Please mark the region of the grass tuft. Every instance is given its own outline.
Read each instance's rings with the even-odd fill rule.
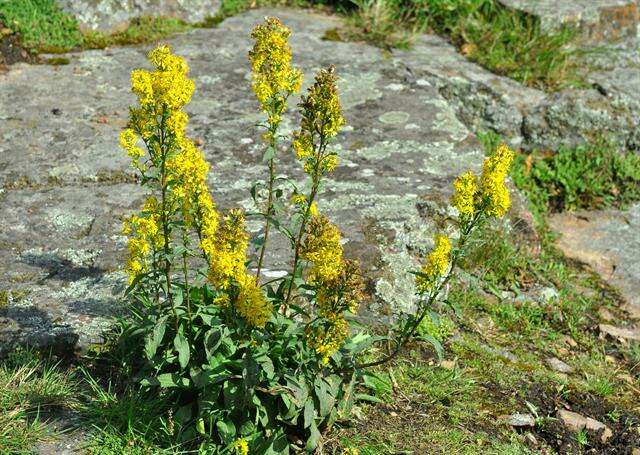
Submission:
[[[70,15],[61,10],[53,0],[0,0],[0,22],[21,35],[23,46],[32,52],[49,52],[64,49],[70,49],[80,46],[83,40],[76,20]]]
[[[613,147],[605,144],[592,144],[573,148],[561,147],[555,153],[539,152],[518,156],[512,172],[513,181],[520,190],[524,192],[537,214],[585,209],[591,210],[612,207],[620,208],[640,199],[640,156],[632,152],[621,153]]]
[[[76,382],[72,375],[61,370],[57,363],[42,362],[33,351],[18,350],[0,365],[0,453],[27,453],[36,442],[53,438],[55,436],[43,417],[55,410],[75,403],[76,389]]]

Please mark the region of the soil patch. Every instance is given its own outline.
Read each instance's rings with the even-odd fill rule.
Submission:
[[[22,47],[19,34],[13,32],[0,21],[0,71],[6,71],[7,66],[19,62],[37,62],[38,58],[30,53]]]

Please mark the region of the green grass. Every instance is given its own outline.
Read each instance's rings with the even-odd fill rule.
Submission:
[[[83,41],[77,22],[73,17],[65,13],[57,6],[53,0],[0,0],[0,21],[21,35],[23,46],[32,51],[47,52],[74,48],[80,46]]]
[[[77,384],[73,376],[60,369],[58,363],[43,362],[32,351],[17,351],[0,365],[0,453],[10,453],[15,454],[30,453],[30,449],[36,442],[53,438],[55,434],[46,423],[47,418],[59,408],[74,406],[77,389]]]
[[[99,32],[87,32],[83,34],[83,38],[82,47],[90,49],[97,48],[99,49],[111,46],[118,46],[151,43],[156,42],[171,35],[191,29],[193,27],[179,19],[162,17],[154,17],[144,16],[132,20],[129,25],[125,30],[111,34],[107,34]]]
[[[336,3],[351,14],[351,28],[347,30],[332,30],[327,34],[327,39],[361,39],[385,48],[406,47],[411,44],[416,33],[431,30],[449,39],[464,55],[495,73],[509,77],[529,86],[551,90],[556,90],[566,86],[583,84],[576,74],[573,51],[568,46],[575,37],[575,30],[566,29],[550,34],[543,33],[536,18],[504,7],[495,0],[344,0]]]
[[[65,52],[76,49],[87,49],[104,48],[110,46],[116,46],[152,43],[177,33],[190,29],[194,26],[176,18],[143,16],[132,20],[127,28],[121,31],[110,34],[94,31],[81,32],[77,22],[73,17],[63,11],[56,5],[54,0],[0,0],[0,21],[20,35],[22,44],[27,49],[33,53],[49,52],[54,53]],[[64,64],[62,59],[51,59],[50,64]],[[204,26],[208,24],[198,24]]]
[[[534,211],[539,214],[582,209],[599,209],[611,207],[623,207],[632,202],[640,200],[640,156],[632,152],[623,153],[604,143],[570,148],[561,146],[555,153],[537,152],[519,155],[514,165],[511,176],[515,184],[528,198]]]

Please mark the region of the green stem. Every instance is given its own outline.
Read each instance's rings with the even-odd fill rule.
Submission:
[[[317,160],[311,176],[312,178],[312,186],[305,211],[297,237],[294,249],[294,258],[291,279],[289,283],[285,300],[285,304],[288,304],[290,299],[293,287],[293,283],[300,257],[300,250],[302,238],[308,221],[312,206],[318,191],[321,179],[320,170],[319,168],[324,158],[324,154],[327,145],[327,141],[323,132],[320,136],[320,144],[318,145]]]
[[[414,336],[415,332],[425,317],[437,297],[450,280],[460,258],[460,254],[473,230],[481,223],[481,211],[479,211],[463,229],[456,249],[453,254],[450,267],[444,279],[440,281],[436,288],[432,290],[425,306],[419,317],[407,322],[396,342],[395,349],[386,356],[378,360],[361,364],[355,364],[354,369],[361,369],[373,367],[389,362],[395,358],[410,339]]]
[[[160,127],[160,135],[161,165],[161,219],[164,243],[164,276],[166,284],[166,297],[174,316],[176,332],[178,329],[178,318],[176,310],[174,306],[171,291],[171,262],[169,258],[171,249],[170,246],[170,235],[167,194],[168,186],[168,181],[166,167],[166,161],[168,157],[168,148],[165,141],[165,121],[167,117],[166,111],[163,111],[162,120]]]
[[[269,159],[269,181],[268,186],[267,213],[263,243],[262,243],[257,267],[256,278],[257,282],[259,282],[262,267],[267,244],[270,227],[270,219],[273,213],[273,187],[275,179],[275,171],[274,158]],[[271,147],[275,148],[275,139],[272,139]]]

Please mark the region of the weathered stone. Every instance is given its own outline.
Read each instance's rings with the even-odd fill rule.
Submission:
[[[553,358],[548,358],[546,361],[547,363],[552,369],[561,373],[569,374],[569,373],[573,372],[573,368],[572,367],[561,360],[555,357],[551,357]]]
[[[640,141],[640,122],[637,105],[626,98],[613,99],[594,89],[588,90],[568,89],[548,96],[545,101],[539,104],[523,119],[522,132],[526,148],[556,151],[561,146],[571,147],[600,141],[605,138],[621,149],[636,150]]]
[[[549,220],[549,225],[552,230],[561,234],[556,244],[565,255],[588,265],[609,283],[619,289],[623,297],[627,300],[629,312],[637,312],[640,307],[640,243],[640,204],[636,204],[624,211],[611,210],[588,212],[565,213],[553,215]]]
[[[215,16],[219,8],[220,0],[56,0],[62,8],[77,18],[81,28],[111,32],[126,27],[130,20],[142,16],[158,16],[175,17],[188,22],[200,22],[206,18]]]
[[[498,0],[505,6],[521,11],[534,17],[539,20],[542,30],[550,32],[556,31],[566,26],[576,27],[580,33],[580,37],[583,42],[597,43],[615,41],[636,35],[638,23],[638,10],[636,0]]]
[[[525,414],[516,413],[509,415],[505,416],[501,416],[501,419],[505,421],[509,425],[515,427],[534,427],[535,423],[534,417],[530,414]]]
[[[413,307],[413,281],[407,270],[419,267],[419,260],[431,246],[437,220],[451,216],[448,206],[453,178],[465,169],[478,169],[484,157],[482,147],[435,85],[408,78],[408,74],[425,75],[431,62],[423,60],[424,46],[386,58],[377,48],[357,43],[325,42],[321,38],[326,30],[340,25],[335,17],[290,10],[257,10],[226,20],[216,29],[198,29],[168,40],[175,52],[188,58],[198,90],[187,110],[190,115],[190,135],[202,139],[202,147],[212,168],[211,188],[219,206],[253,208],[249,192],[252,182],[267,175],[260,158],[264,148],[256,124],[262,117],[250,87],[246,52],[250,47],[249,30],[266,15],[277,15],[293,29],[294,62],[305,70],[307,86],[319,68],[335,63],[348,126],[336,141],[342,163],[327,183],[318,207],[336,221],[344,234],[348,254],[363,259],[375,307],[384,306],[392,312]],[[0,310],[0,319],[5,317],[0,342],[5,348],[15,341],[80,343],[81,347],[97,341],[113,315],[122,310],[119,301],[126,283],[119,269],[124,257],[124,239],[120,234],[121,219],[139,207],[142,195],[124,152],[117,147],[118,132],[126,125],[128,106],[135,101],[129,90],[129,72],[145,65],[146,46],[68,54],[71,64],[57,67],[16,64],[0,80],[0,212],[0,288],[28,292],[27,296]],[[274,277],[289,269],[287,240],[274,236],[274,252],[268,256],[267,273]],[[290,152],[282,151],[278,172],[301,181],[304,173]],[[297,114],[284,123],[285,132],[296,128]],[[250,221],[249,228],[254,233],[260,226]]]
[[[576,432],[585,429],[592,432],[600,434],[601,442],[606,443],[613,435],[611,429],[601,422],[574,412],[565,410],[560,410],[558,413],[558,417],[569,430]]]
[[[619,338],[627,340],[640,340],[640,329],[632,327],[618,327],[607,324],[600,324],[599,329],[601,333],[611,336],[615,338]]]

